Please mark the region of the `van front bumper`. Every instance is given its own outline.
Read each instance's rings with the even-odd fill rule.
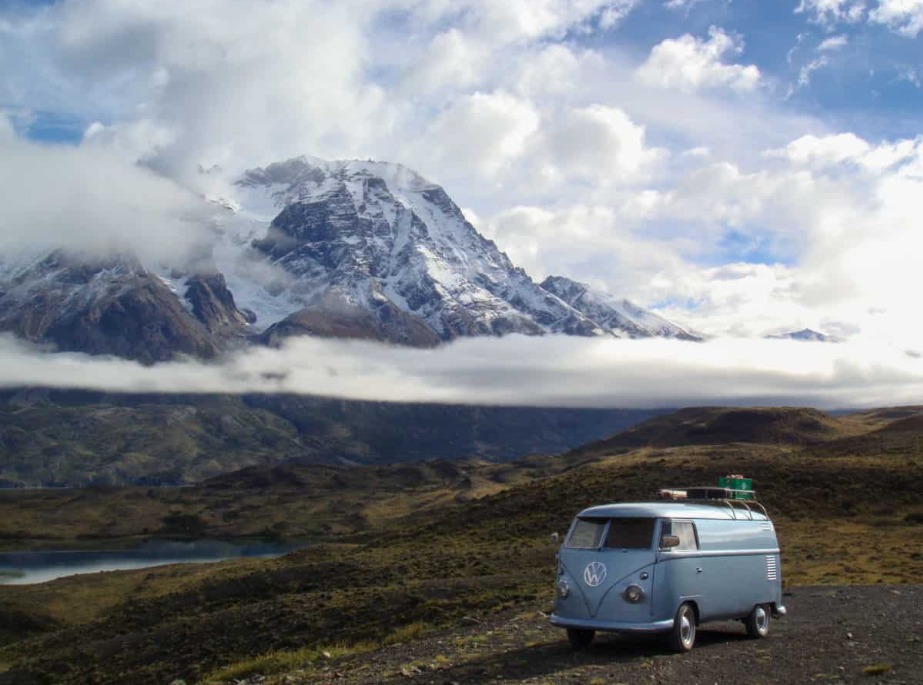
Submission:
[[[550,617],[551,624],[557,627],[618,632],[635,632],[646,633],[667,631],[673,628],[674,623],[673,619],[650,622],[611,621],[583,618],[576,619],[564,617],[554,613]]]

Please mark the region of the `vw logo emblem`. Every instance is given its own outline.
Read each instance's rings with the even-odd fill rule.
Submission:
[[[603,563],[594,561],[589,563],[584,570],[583,577],[587,586],[592,587],[597,587],[605,580],[607,573],[606,567]]]

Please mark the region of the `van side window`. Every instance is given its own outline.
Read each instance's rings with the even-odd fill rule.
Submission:
[[[677,521],[667,521],[663,523],[662,531],[662,535],[673,535],[679,538],[679,545],[669,549],[677,551],[694,551],[698,549],[696,533],[693,522]]]
[[[576,522],[571,532],[566,541],[565,546],[569,548],[588,549],[597,549],[600,545],[601,539],[607,520],[599,518],[579,518]]]
[[[655,518],[613,518],[611,520],[605,546],[609,548],[628,549],[651,549],[655,524]]]

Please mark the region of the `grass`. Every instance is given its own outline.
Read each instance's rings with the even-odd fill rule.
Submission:
[[[867,666],[862,669],[862,673],[867,676],[881,675],[890,672],[893,668],[892,664],[884,663],[881,663]]]
[[[379,649],[385,646],[411,641],[420,637],[429,630],[428,624],[422,621],[415,621],[392,631],[381,640],[326,646],[307,646],[289,650],[275,650],[216,669],[201,679],[202,685],[232,681],[256,675],[268,676],[313,668],[319,663],[349,655],[361,654]],[[440,665],[447,662],[447,658],[437,656],[435,662]]]
[[[265,676],[298,671],[313,667],[317,663],[348,655],[361,653],[375,649],[377,645],[364,643],[350,646],[338,645],[322,647],[306,647],[290,650],[277,650],[248,659],[242,660],[233,664],[213,671],[200,680],[203,685],[244,679],[257,674]]]

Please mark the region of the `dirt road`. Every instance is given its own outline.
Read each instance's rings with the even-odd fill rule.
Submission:
[[[442,685],[495,682],[533,684],[558,683],[615,684],[652,683],[694,685],[750,685],[822,683],[854,683],[923,684],[923,585],[895,586],[796,587],[786,597],[789,616],[773,622],[770,636],[760,640],[747,639],[743,626],[735,622],[705,624],[700,628],[695,649],[686,655],[671,654],[657,639],[600,635],[588,650],[573,654],[562,631],[551,626],[539,610],[483,622],[474,616],[456,630],[426,635],[417,640],[375,651],[331,660],[312,669],[287,675],[279,683],[341,683],[351,685],[382,683],[433,684]]]

